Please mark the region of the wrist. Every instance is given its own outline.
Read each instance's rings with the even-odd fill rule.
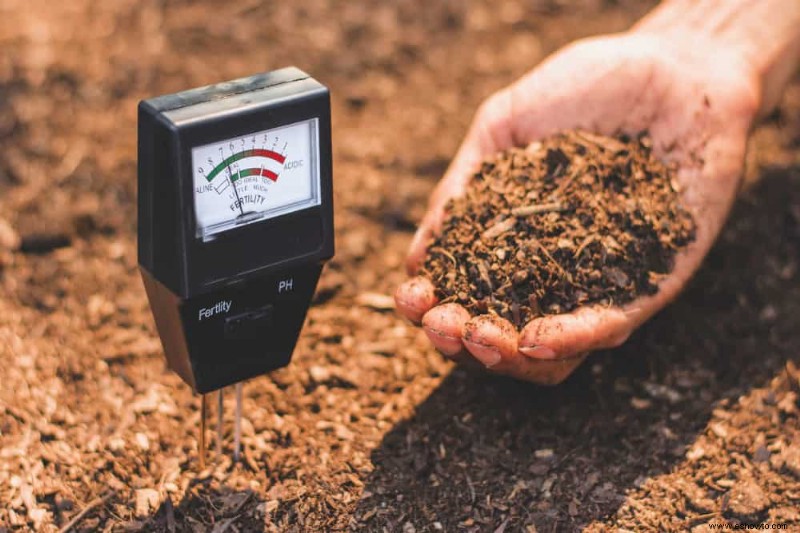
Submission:
[[[763,116],[777,105],[784,88],[800,62],[800,0],[728,0],[724,3],[713,0],[666,0],[631,29],[633,33],[648,34],[657,37],[687,59],[700,60],[716,67],[722,62],[744,80],[745,86],[756,87],[758,115]]]

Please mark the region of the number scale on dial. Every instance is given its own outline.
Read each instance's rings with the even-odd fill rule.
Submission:
[[[194,171],[194,200],[198,224],[198,236],[206,239],[233,226],[247,224],[299,210],[319,204],[319,173],[316,165],[318,141],[318,119],[312,119],[276,129],[258,132],[245,136],[192,149]]]

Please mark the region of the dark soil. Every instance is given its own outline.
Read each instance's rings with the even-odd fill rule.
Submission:
[[[800,432],[797,374],[786,365],[800,354],[800,86],[795,80],[778,111],[752,135],[747,186],[715,248],[686,292],[618,349],[594,355],[561,386],[544,388],[454,368],[431,348],[425,335],[389,310],[393,290],[405,278],[404,255],[431,191],[455,151],[480,100],[523,74],[554,48],[588,34],[622,30],[656,2],[630,0],[490,0],[304,1],[293,2],[149,0],[3,0],[0,4],[0,369],[0,530],[54,532],[78,516],[77,531],[319,531],[488,532],[605,530],[676,531],[755,516],[800,526],[800,482],[796,461]],[[244,386],[243,464],[230,464],[232,394],[227,395],[225,459],[209,455],[209,469],[197,472],[198,399],[167,370],[136,264],[136,105],[140,99],[291,64],[303,67],[332,87],[337,255],[327,267],[291,366]]]
[[[421,272],[433,280],[441,303],[458,302],[474,314],[492,312],[520,327],[536,316],[563,313],[588,304],[621,305],[641,296],[656,293],[658,281],[672,270],[675,254],[695,238],[695,224],[690,214],[681,207],[672,172],[651,153],[651,142],[644,134],[635,139],[605,137],[575,130],[548,138],[525,149],[511,149],[486,160],[470,181],[464,195],[448,203],[441,234],[431,244]]]

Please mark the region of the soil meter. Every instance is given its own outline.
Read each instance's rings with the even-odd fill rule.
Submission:
[[[139,218],[138,234],[140,270],[169,366],[196,391],[205,394],[289,364],[323,265],[334,252],[330,108],[328,89],[298,68],[286,69],[142,101],[139,106],[138,154]]]

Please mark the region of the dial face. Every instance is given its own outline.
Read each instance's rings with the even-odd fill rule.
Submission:
[[[314,118],[289,125],[232,138],[192,149],[194,199],[198,237],[205,241],[213,239],[215,235],[234,228],[262,221],[320,204],[320,180],[318,164],[318,119]]]

